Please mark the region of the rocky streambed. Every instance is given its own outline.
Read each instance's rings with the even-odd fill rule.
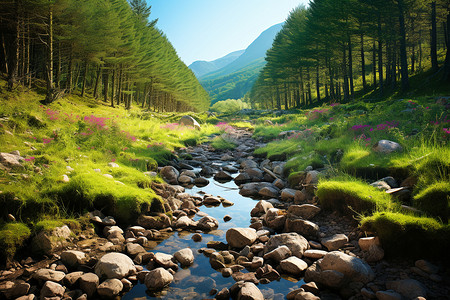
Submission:
[[[448,271],[438,266],[439,262],[400,260],[385,260],[383,248],[376,237],[366,235],[358,229],[356,221],[331,212],[322,211],[313,193],[320,170],[309,169],[307,175],[301,178],[294,189],[290,189],[282,175],[284,162],[252,157],[253,149],[263,146],[252,138],[249,132],[237,130],[228,134],[240,145],[233,151],[216,151],[206,145],[189,148],[179,155],[186,158],[163,168],[160,174],[169,184],[154,184],[153,189],[165,199],[165,211],[171,213],[138,217],[135,225],[124,229],[116,225],[114,219],[95,211],[89,214],[90,221],[95,224],[95,230],[88,230],[74,237],[67,226],[45,233],[35,238],[33,245],[47,253],[47,259],[38,261],[28,258],[0,273],[0,290],[4,299],[113,299],[119,297],[126,299],[162,298],[167,299],[353,299],[446,299],[450,293]]]

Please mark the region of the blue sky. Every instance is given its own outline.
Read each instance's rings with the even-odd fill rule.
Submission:
[[[266,29],[285,20],[291,10],[301,4],[307,4],[309,0],[146,0],[152,7],[151,19],[159,19],[157,27],[163,31],[172,43],[181,59],[188,65],[197,60],[214,60],[234,51],[244,49]]]

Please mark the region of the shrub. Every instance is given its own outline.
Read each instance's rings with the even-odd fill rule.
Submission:
[[[373,232],[378,235],[387,254],[394,256],[403,256],[405,255],[417,257],[429,257],[438,256],[441,259],[446,256],[450,242],[450,226],[444,226],[434,219],[390,212],[378,212],[371,216],[361,219],[361,229],[365,231]]]
[[[450,214],[450,182],[437,182],[422,191],[414,197],[414,205],[419,209],[436,217],[440,217],[444,223],[448,223],[448,219]]]
[[[394,207],[394,204],[389,195],[382,191],[365,183],[354,179],[356,180],[346,180],[340,181],[336,180],[330,181],[321,181],[318,186],[317,195],[324,209],[332,209],[351,214],[355,212],[360,213],[374,211],[378,209],[390,209]]]
[[[0,230],[0,243],[2,251],[6,258],[11,259],[15,254],[18,249],[22,246],[24,241],[30,236],[31,232],[29,228],[25,224],[21,223],[8,223],[3,226]]]

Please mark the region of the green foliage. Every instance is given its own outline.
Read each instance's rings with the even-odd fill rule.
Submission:
[[[448,219],[450,215],[450,182],[446,181],[447,182],[437,182],[431,185],[414,196],[414,205],[419,209],[433,216],[441,218],[442,222],[448,223]]]
[[[13,258],[16,252],[23,244],[26,239],[30,237],[31,231],[25,224],[21,223],[8,223],[1,226],[0,231],[0,245],[1,251],[3,255],[10,259]]]
[[[321,204],[324,209],[335,210],[351,214],[357,213],[361,214],[378,210],[386,210],[393,209],[395,206],[390,197],[387,193],[356,179],[349,180],[349,178],[341,179],[324,180],[320,181],[318,187],[316,194],[319,198]]]
[[[210,109],[212,111],[217,112],[223,114],[230,114],[235,113],[243,109],[250,108],[250,106],[246,103],[245,103],[240,99],[237,100],[233,99],[227,99],[229,100],[220,101],[215,103]]]
[[[378,235],[387,254],[394,256],[412,256],[416,258],[429,257],[435,257],[441,259],[446,256],[450,242],[450,227],[442,225],[434,219],[392,212],[378,212],[371,216],[365,217],[361,220],[361,229],[365,231],[376,233]]]
[[[223,136],[217,136],[219,137],[215,137],[212,141],[211,146],[216,149],[225,150],[229,149],[230,150],[235,149],[237,146],[237,144],[233,141]]]

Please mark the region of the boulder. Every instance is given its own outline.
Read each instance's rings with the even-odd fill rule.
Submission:
[[[177,268],[177,266],[174,262],[173,260],[173,256],[165,253],[159,253],[156,253],[154,257],[154,261],[160,266],[166,269],[171,268]]]
[[[194,260],[194,256],[192,251],[190,248],[186,248],[178,251],[174,254],[175,259],[182,265],[185,266],[189,266],[193,264]]]
[[[415,266],[425,272],[429,274],[435,274],[438,272],[439,268],[439,267],[425,260],[418,260],[415,262]]]
[[[64,264],[69,267],[73,267],[77,266],[82,263],[85,260],[86,256],[84,252],[72,250],[68,250],[61,253],[61,259]]]
[[[65,285],[70,287],[75,285],[84,273],[85,272],[78,271],[77,272],[73,272],[66,275],[63,281]]]
[[[140,253],[144,253],[148,252],[140,245],[135,243],[127,243],[126,246],[126,252],[132,257],[134,257]]]
[[[40,292],[40,295],[41,299],[49,298],[54,297],[61,297],[64,295],[65,289],[63,286],[57,283],[51,281],[47,281],[43,286]]]
[[[380,153],[389,154],[393,152],[400,152],[403,150],[402,149],[401,145],[395,142],[387,140],[379,140],[372,148],[374,152],[376,152]]]
[[[237,297],[237,300],[264,300],[264,296],[263,295],[259,289],[254,283],[250,282],[247,282],[243,283]]]
[[[219,206],[221,203],[222,202],[220,198],[212,196],[207,196],[209,197],[205,197],[204,201],[203,199],[203,204],[206,205],[215,206]]]
[[[192,219],[187,216],[183,216],[181,217],[175,221],[173,226],[176,228],[184,228],[188,227],[193,226],[196,224]]]
[[[296,233],[285,233],[272,236],[266,244],[264,250],[265,254],[283,245],[289,248],[292,254],[292,255],[296,256],[300,258],[303,256],[304,251],[308,249],[309,245],[307,240],[302,236]]]
[[[278,188],[272,185],[273,186],[266,186],[259,190],[258,194],[263,197],[270,198],[278,198],[280,191]]]
[[[295,197],[295,193],[298,191],[293,189],[287,188],[285,188],[281,190],[281,200],[286,201],[293,201]]]
[[[114,299],[123,289],[123,283],[118,279],[114,278],[112,279],[108,279],[101,283],[97,288],[97,293],[102,297],[109,299]]]
[[[184,184],[186,185],[191,184],[195,181],[194,180],[193,178],[186,175],[181,175],[182,176],[179,176],[178,181],[180,184]]]
[[[88,297],[92,297],[95,293],[99,284],[99,278],[96,274],[92,273],[85,273],[80,277],[79,281],[79,285],[82,291],[86,293]]]
[[[416,280],[412,279],[404,279],[402,280],[392,281],[386,283],[386,287],[397,292],[403,296],[408,299],[413,299],[417,297],[422,297],[426,298],[427,296],[427,290],[425,286],[420,282]]]
[[[114,252],[106,254],[100,258],[95,267],[95,272],[99,277],[114,278],[121,279],[135,273],[136,269],[133,262],[129,257],[124,254]]]
[[[358,241],[359,247],[364,251],[368,251],[371,246],[374,245],[381,245],[378,237],[363,237],[365,238],[360,238]]]
[[[219,224],[219,222],[214,218],[210,216],[206,216],[204,217],[198,221],[197,227],[201,230],[208,231],[218,228]]]
[[[264,221],[268,227],[273,229],[277,231],[281,231],[284,227],[285,221],[286,221],[286,217],[285,212],[281,210],[276,208],[270,208],[264,217]]]
[[[167,286],[172,282],[174,278],[172,274],[163,268],[158,268],[151,271],[146,274],[144,282],[146,286],[149,290],[160,290]]]
[[[234,178],[234,181],[237,185],[249,182],[251,181],[251,178],[249,174],[245,172],[243,172]]]
[[[310,221],[301,219],[297,219],[287,218],[286,221],[284,229],[285,232],[295,232],[301,235],[305,236],[309,238],[318,238],[320,229],[318,225]]]
[[[24,166],[20,163],[25,160],[24,159],[22,156],[14,154],[8,153],[0,153],[0,164],[6,167],[11,168],[21,168]]]
[[[371,262],[377,262],[383,259],[385,254],[384,250],[381,246],[374,244],[376,245],[371,245],[368,251],[365,251],[363,256],[366,261],[370,263]]]
[[[254,182],[256,183],[251,183],[243,184],[240,188],[240,189],[239,193],[243,196],[249,197],[256,196],[257,196],[260,190],[266,187],[272,187],[274,186],[270,183],[266,182]]]
[[[60,271],[57,271],[49,269],[39,269],[34,273],[32,277],[37,280],[43,281],[47,281],[60,282],[64,279],[65,275],[65,273]]]
[[[161,176],[167,183],[175,185],[178,184],[179,171],[173,167],[171,166],[166,166],[161,169],[160,174]]]
[[[390,290],[386,291],[377,291],[375,295],[376,295],[376,299],[381,300],[402,300],[402,296],[398,293],[394,291]]]
[[[309,220],[315,217],[321,210],[320,208],[314,205],[310,204],[304,204],[300,205],[291,205],[288,209],[288,213],[290,214],[306,220]]]
[[[245,160],[240,163],[240,167],[244,169],[257,168],[258,166],[258,165],[255,161],[251,160],[247,159],[249,160]]]
[[[335,235],[328,237],[322,239],[321,242],[328,250],[328,251],[332,251],[337,250],[344,246],[349,241],[348,237],[344,234],[335,234]]]
[[[199,178],[195,178],[194,183],[196,185],[201,187],[203,186],[207,186],[209,184],[209,180],[205,179],[207,178],[200,177]]]
[[[52,254],[56,251],[68,245],[68,239],[70,238],[72,233],[68,226],[64,225],[64,226],[55,228],[50,231],[41,231],[33,238],[32,243],[32,249],[34,252],[47,254],[48,255]]]
[[[259,201],[253,209],[252,208],[251,215],[253,217],[259,217],[265,214],[266,214],[269,209],[274,208],[272,204],[264,200],[260,200],[262,201]]]
[[[299,258],[295,256],[292,256],[288,258],[281,261],[280,262],[280,266],[283,271],[297,276],[301,274],[302,272],[308,268],[308,264],[306,262]]]
[[[305,251],[303,255],[304,255],[305,258],[308,258],[316,260],[324,257],[328,252],[323,250],[311,249],[309,249]]]
[[[286,246],[285,245],[281,245],[275,249],[265,254],[263,258],[266,260],[269,259],[271,259],[278,263],[282,260],[283,260],[291,256],[292,254],[291,250]]]
[[[220,171],[214,175],[214,179],[218,181],[231,181],[233,178],[230,173],[229,173],[225,171]]]
[[[201,128],[200,124],[192,117],[188,115],[184,115],[186,116],[181,117],[180,122],[179,120],[180,125],[193,127],[198,130],[202,129]]]
[[[169,217],[165,214],[161,214],[156,217],[143,215],[138,216],[137,224],[147,229],[162,229],[171,226],[171,221]]]
[[[315,185],[317,184],[319,180],[319,176],[320,172],[316,171],[309,171],[308,173],[307,171],[305,182],[306,185]]]
[[[256,233],[256,230],[252,228],[232,228],[227,231],[226,235],[226,239],[229,245],[234,248],[238,248],[240,249],[248,245],[248,246],[253,244],[256,240],[258,237]]]
[[[22,296],[27,294],[29,292],[31,285],[28,283],[20,281],[12,282],[14,281],[4,281],[0,283],[0,295],[2,294],[8,299],[15,299]]]

